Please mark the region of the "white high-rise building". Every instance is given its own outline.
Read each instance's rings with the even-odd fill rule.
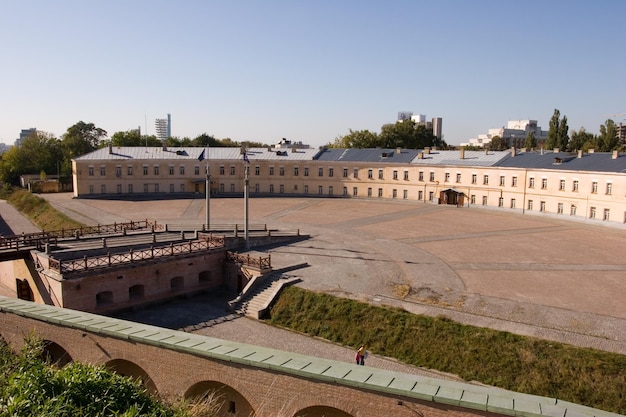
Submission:
[[[158,139],[164,142],[171,136],[171,116],[168,112],[167,119],[156,119],[155,121],[156,135]]]

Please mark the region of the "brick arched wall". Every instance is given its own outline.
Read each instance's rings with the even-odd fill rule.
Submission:
[[[335,408],[324,406],[311,406],[313,407],[308,407],[297,412],[293,417],[355,417],[350,414]]]
[[[68,364],[73,360],[70,354],[61,346],[57,343],[53,341],[47,340],[43,340],[43,353],[45,360],[58,366],[62,367]]]
[[[254,410],[248,400],[234,388],[217,381],[202,381],[193,385],[185,392],[184,397],[192,401],[205,399],[206,397],[210,397],[222,405],[218,411],[218,416],[226,416],[234,414],[244,416],[253,415]]]
[[[106,368],[119,374],[125,376],[141,381],[142,385],[153,393],[158,393],[156,386],[146,371],[141,367],[130,361],[122,359],[113,359],[104,364]]]
[[[541,417],[547,415],[599,415],[596,410],[557,400],[455,382],[442,381],[301,355],[150,326],[64,309],[0,297],[0,337],[16,350],[23,346],[25,338],[32,335],[56,344],[58,352],[65,352],[76,361],[105,365],[124,374],[138,377],[163,397],[170,400],[215,388],[223,391],[228,402],[224,410],[228,413],[232,400],[237,413],[251,411],[258,417],[277,416],[375,417],[391,415],[395,417],[488,417],[523,414],[528,417]]]

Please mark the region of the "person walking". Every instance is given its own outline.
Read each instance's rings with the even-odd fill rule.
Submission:
[[[364,363],[366,355],[366,351],[364,345],[361,345],[357,351],[356,352],[355,360],[357,365],[364,365]]]

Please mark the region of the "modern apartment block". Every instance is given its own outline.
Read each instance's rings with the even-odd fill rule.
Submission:
[[[30,128],[28,129],[23,129],[21,130],[19,138],[15,140],[15,145],[19,145],[27,138],[37,133],[37,129],[35,128]]]
[[[468,146],[485,147],[489,145],[494,137],[497,136],[504,140],[508,148],[514,147],[519,148],[524,147],[527,136],[531,133],[533,133],[539,147],[546,142],[548,131],[544,131],[537,124],[537,120],[513,120],[508,122],[506,127],[488,129],[488,134],[481,134],[474,138],[470,139],[468,143],[461,144],[461,146]]]
[[[303,196],[333,198],[397,199],[425,203],[486,207],[526,214],[561,216],[567,218],[603,221],[622,224],[626,222],[626,156],[617,153],[579,152],[575,154],[555,151],[526,151],[513,148],[507,151],[465,151],[390,149],[341,149],[281,148],[248,148],[246,155],[249,165],[250,196]],[[74,196],[78,198],[121,198],[129,196],[179,197],[205,193],[207,167],[210,175],[210,190],[213,195],[243,195],[245,163],[239,148],[209,148],[185,147],[168,149],[159,147],[108,147],[73,159]]]

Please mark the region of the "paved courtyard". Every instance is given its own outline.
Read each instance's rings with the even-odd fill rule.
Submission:
[[[312,237],[308,240],[268,250],[275,268],[307,262],[310,266],[289,273],[302,279],[299,285],[305,288],[375,303],[398,306],[415,313],[446,316],[461,322],[626,354],[626,259],[623,254],[626,247],[626,228],[566,220],[553,217],[513,214],[503,210],[476,208],[460,208],[405,201],[304,198],[251,198],[249,202],[250,224],[266,223],[268,227],[299,231]],[[44,197],[63,212],[88,224],[145,219],[168,223],[203,223],[205,218],[204,199],[142,201],[74,200],[69,194],[49,194]],[[243,200],[239,198],[212,198],[210,204],[210,224],[243,222]]]

